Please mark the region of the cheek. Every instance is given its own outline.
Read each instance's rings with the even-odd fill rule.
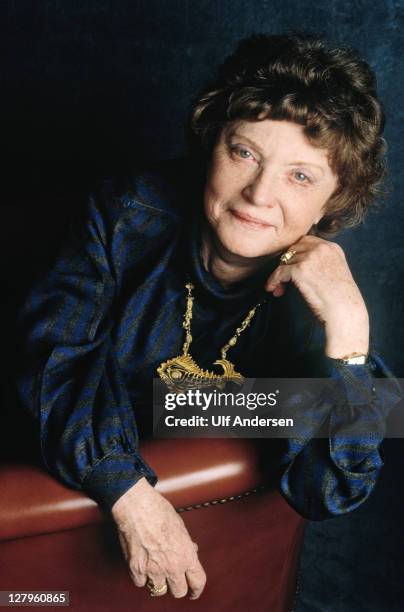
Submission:
[[[222,209],[222,206],[219,194],[217,192],[212,184],[208,184],[205,189],[204,202],[204,207],[205,215],[210,222],[216,222],[220,216],[220,213]]]
[[[208,217],[216,217],[227,208],[233,197],[232,189],[229,189],[232,183],[228,178],[225,172],[219,172],[217,170],[209,176],[206,184],[204,197],[205,205],[205,212]]]
[[[325,209],[328,201],[331,194],[328,192],[321,192],[315,200],[315,204],[312,210],[314,219],[313,223],[319,222],[322,217],[325,213]]]
[[[246,172],[246,168],[237,164],[228,157],[226,153],[222,151],[218,151],[212,160],[207,179],[207,186],[209,190],[217,200],[224,202],[234,197],[239,191],[241,186],[245,180],[244,176]]]
[[[222,200],[226,199],[228,190],[229,180],[228,174],[224,165],[216,165],[212,170],[208,178],[207,188],[209,192],[214,198],[218,200]]]
[[[287,203],[282,207],[282,211],[284,227],[290,230],[304,233],[310,230],[320,213],[321,206],[318,203],[318,198],[312,193],[307,193],[303,194],[292,194]]]

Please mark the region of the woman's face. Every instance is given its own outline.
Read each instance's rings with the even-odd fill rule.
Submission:
[[[266,119],[261,121],[239,121],[229,124],[223,131],[213,151],[209,167],[204,197],[205,214],[219,244],[229,254],[244,258],[253,258],[273,255],[284,251],[303,236],[320,220],[324,213],[324,206],[338,185],[338,179],[329,165],[326,151],[312,146],[307,140],[300,125],[291,122]]]

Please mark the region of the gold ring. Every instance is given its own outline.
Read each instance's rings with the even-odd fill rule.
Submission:
[[[283,264],[288,264],[292,259],[297,252],[295,250],[291,249],[287,251],[281,256],[280,261]]]
[[[165,595],[166,594],[168,590],[167,583],[165,583],[159,587],[155,586],[152,580],[148,578],[146,585],[149,591],[150,596],[154,597],[159,596]]]

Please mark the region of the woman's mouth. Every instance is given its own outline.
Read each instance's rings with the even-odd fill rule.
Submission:
[[[259,219],[243,213],[233,210],[231,210],[231,214],[239,221],[244,225],[252,229],[268,229],[274,226]]]

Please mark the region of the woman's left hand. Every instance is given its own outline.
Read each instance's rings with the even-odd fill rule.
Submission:
[[[285,283],[292,281],[320,322],[325,325],[326,342],[325,351],[328,356],[334,358],[341,358],[354,353],[366,354],[369,349],[369,318],[366,306],[360,291],[353,278],[345,257],[344,251],[338,244],[307,234],[287,249],[297,251],[288,264],[280,264],[269,277],[265,289],[277,297],[284,295]]]

